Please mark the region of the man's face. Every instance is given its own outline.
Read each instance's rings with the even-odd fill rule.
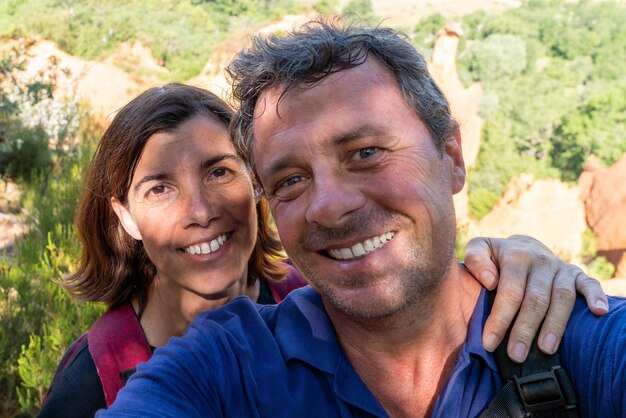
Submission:
[[[393,76],[374,58],[368,58],[364,64],[329,76],[313,87],[291,89],[283,96],[280,88],[269,90],[261,96],[255,109],[254,148],[256,169],[268,197],[281,239],[291,259],[323,296],[328,307],[352,318],[364,319],[382,317],[398,312],[415,303],[429,300],[453,259],[455,225],[452,195],[462,188],[465,175],[458,136],[450,137],[442,152],[437,150],[426,126],[404,100]]]

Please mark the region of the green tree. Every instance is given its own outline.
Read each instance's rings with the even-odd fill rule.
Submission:
[[[550,152],[553,165],[561,170],[564,179],[573,181],[581,174],[585,160],[592,153],[607,165],[614,163],[626,150],[626,141],[624,137],[626,130],[626,78],[625,80],[605,91],[599,93],[592,97],[575,112],[565,115],[556,129],[551,141],[552,148]]]
[[[524,40],[514,35],[500,34],[492,34],[483,41],[479,41],[472,44],[469,50],[470,59],[469,68],[470,72],[474,74],[475,80],[482,81],[487,83],[494,82],[502,78],[511,78],[520,74],[525,71],[527,66],[526,53],[526,45]]]

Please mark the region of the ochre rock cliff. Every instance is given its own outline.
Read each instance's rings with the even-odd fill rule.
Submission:
[[[626,153],[618,161],[608,168],[602,168],[595,158],[589,159],[578,181],[581,192],[580,196],[585,206],[587,223],[597,237],[597,245],[598,255],[603,255],[616,266],[615,277],[626,277]]]

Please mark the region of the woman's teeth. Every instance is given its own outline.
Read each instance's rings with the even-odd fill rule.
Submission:
[[[335,249],[327,250],[329,256],[336,259],[345,260],[358,258],[370,253],[382,247],[394,237],[395,233],[393,232],[388,232],[386,233],[372,238],[356,244],[349,248]]]
[[[208,254],[217,251],[226,242],[229,237],[227,233],[219,236],[215,239],[208,242],[203,243],[194,245],[184,248],[184,251],[191,254]]]

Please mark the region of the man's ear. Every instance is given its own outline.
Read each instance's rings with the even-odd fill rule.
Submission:
[[[133,217],[127,208],[115,197],[111,197],[110,203],[120,222],[125,231],[132,237],[136,240],[142,240],[141,234]]]
[[[463,157],[460,131],[457,122],[453,120],[450,124],[453,124],[450,129],[451,133],[446,140],[443,150],[444,154],[449,157],[451,164],[451,177],[452,193],[455,194],[461,191],[464,185],[466,176],[466,171]]]

